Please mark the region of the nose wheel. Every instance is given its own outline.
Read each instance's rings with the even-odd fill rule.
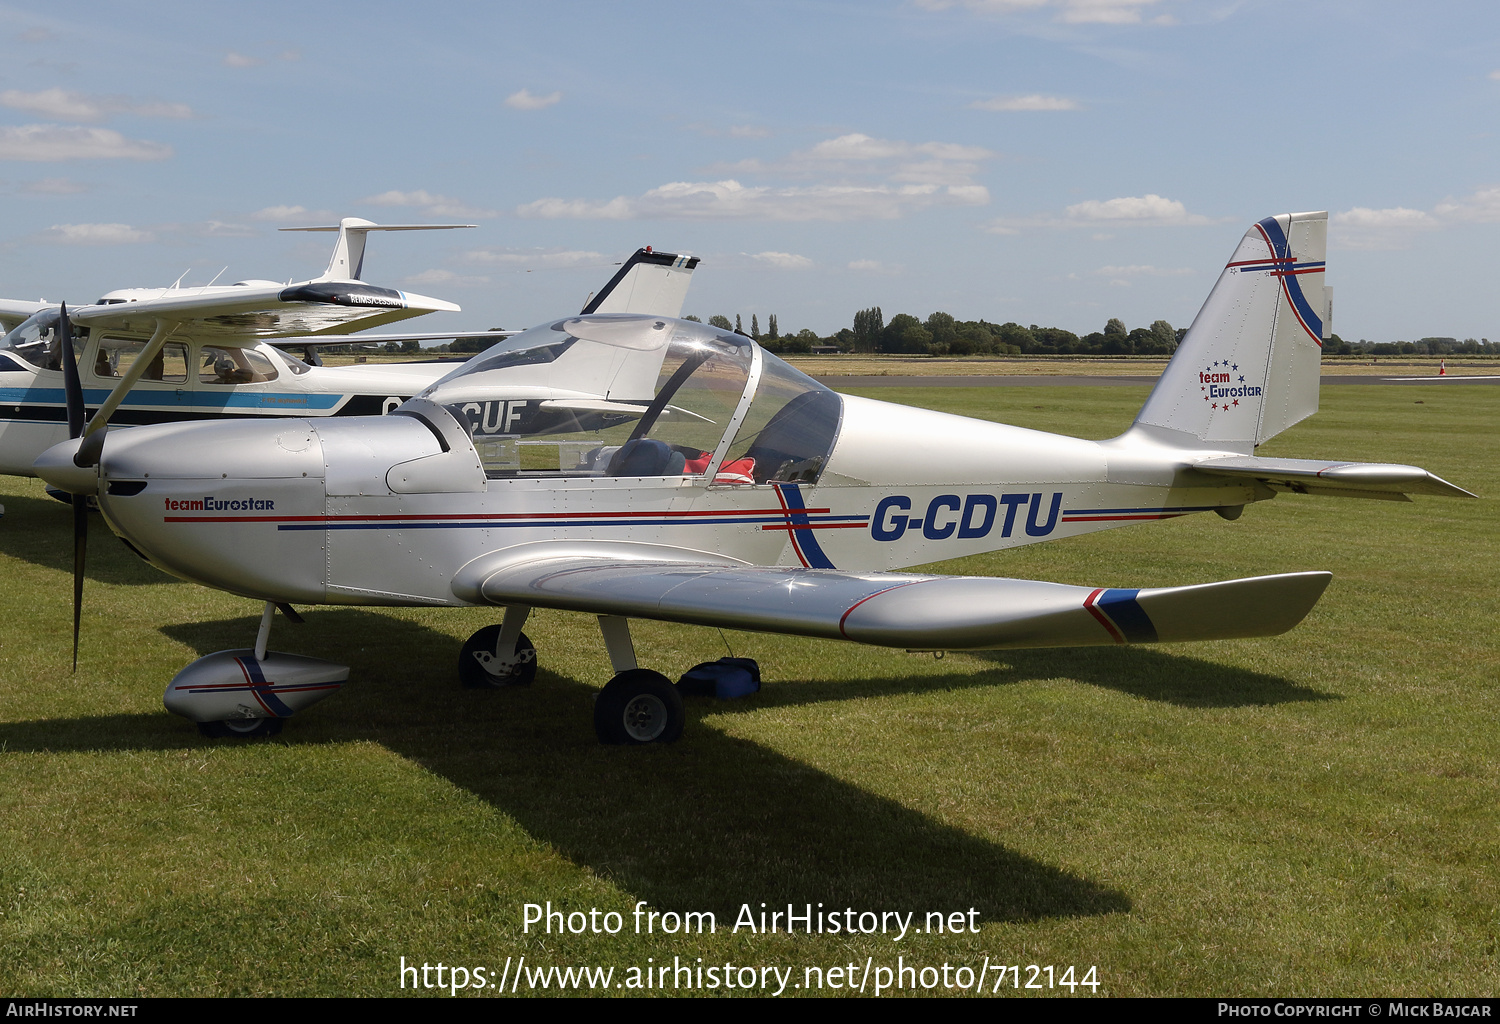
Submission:
[[[503,629],[502,625],[491,625],[476,632],[465,642],[460,652],[458,670],[461,683],[465,688],[494,688],[531,685],[537,671],[536,648],[523,632],[516,633],[514,641],[508,645],[501,644]]]

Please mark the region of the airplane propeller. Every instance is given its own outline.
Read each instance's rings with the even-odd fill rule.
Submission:
[[[86,415],[80,375],[73,347],[71,324],[65,303],[62,303],[57,330],[62,350],[62,370],[64,379],[69,438],[77,440],[84,432]],[[76,672],[79,644],[84,574],[87,545],[88,521],[87,494],[73,493],[72,498],[73,516],[73,671]]]

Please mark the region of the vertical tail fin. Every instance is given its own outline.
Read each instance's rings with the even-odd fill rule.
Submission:
[[[352,217],[341,219],[338,228],[338,235],[330,262],[321,279],[326,280],[360,280],[368,233],[368,229],[378,226],[367,220]]]
[[[313,280],[317,282],[361,280],[364,256],[368,233],[373,230],[383,231],[436,230],[476,227],[470,224],[381,225],[361,218],[347,217],[335,226],[284,227],[280,231],[306,231],[321,232],[336,231],[338,235],[328,267],[323,274]]]
[[[1176,444],[1194,448],[1230,449],[1248,454],[1258,445],[1317,411],[1322,340],[1330,336],[1331,290],[1324,287],[1327,213],[1284,214],[1261,220],[1247,231],[1136,420],[1136,426]]]
[[[698,257],[668,253],[657,253],[646,247],[635,252],[601,291],[589,299],[580,314],[605,313],[635,313],[676,318],[680,316],[692,274],[699,262]]]

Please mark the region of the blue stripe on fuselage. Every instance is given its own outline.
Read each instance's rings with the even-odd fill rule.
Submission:
[[[835,568],[833,563],[822,550],[812,529],[797,529],[796,527],[808,527],[810,523],[799,485],[790,483],[775,484],[789,511],[788,518],[793,528],[796,542],[809,566],[813,568]]]
[[[135,391],[126,394],[121,404],[125,407],[148,407],[171,412],[185,409],[220,410],[228,408],[271,409],[306,408],[320,410],[333,408],[350,396],[341,393],[237,392],[215,393],[195,392],[185,388],[176,394],[158,389]],[[43,387],[15,388],[0,388],[0,404],[23,405],[51,405],[65,408],[66,400],[64,389]],[[99,406],[112,392],[104,389],[84,389],[85,405]]]

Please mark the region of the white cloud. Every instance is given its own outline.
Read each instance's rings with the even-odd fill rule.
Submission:
[[[726,129],[718,125],[704,122],[695,122],[684,126],[689,130],[706,137],[716,138],[723,137],[742,139],[754,139],[770,137],[772,133],[770,129],[763,126],[750,124],[732,125]]]
[[[1217,223],[1212,218],[1188,212],[1183,203],[1153,194],[1137,197],[1120,197],[1108,200],[1090,200],[1067,207],[1061,217],[1042,215],[1025,218],[999,218],[986,225],[985,229],[994,234],[1013,235],[1027,228],[1110,228],[1175,226],[1199,226]]]
[[[232,51],[228,51],[223,59],[222,63],[226,66],[241,69],[257,67],[265,63],[262,59]]]
[[[298,222],[305,223],[311,222],[315,224],[336,222],[337,216],[328,210],[312,211],[301,205],[276,205],[266,207],[249,215],[252,220],[276,223]]]
[[[1081,109],[1080,105],[1074,100],[1065,97],[1051,96],[1040,94],[1000,96],[989,99],[976,101],[969,105],[971,109],[1002,112],[1045,111],[1075,111]]]
[[[16,127],[0,127],[0,160],[44,161],[49,162],[88,159],[162,160],[172,156],[172,148],[164,144],[128,138],[111,129],[72,127],[48,124],[36,124]]]
[[[558,91],[547,95],[534,95],[528,89],[524,88],[509,95],[504,102],[506,106],[513,109],[529,111],[543,109],[558,103],[562,98],[562,93]]]
[[[31,194],[44,195],[72,195],[89,191],[90,186],[64,178],[45,178],[23,183],[20,187],[20,191]]]
[[[403,283],[418,286],[474,287],[490,283],[490,278],[483,276],[464,276],[447,269],[430,269],[406,278]]]
[[[1401,207],[1379,209],[1356,207],[1349,210],[1331,214],[1329,221],[1329,246],[1334,249],[1373,251],[1401,249],[1410,245],[1414,234],[1446,226],[1440,219],[1424,211]],[[1456,210],[1457,204],[1450,204],[1447,209]]]
[[[916,7],[936,11],[959,8],[983,15],[1003,16],[1029,12],[1051,11],[1053,20],[1067,24],[1138,24],[1144,21],[1144,12],[1161,0],[915,0]],[[1175,24],[1175,19],[1167,15],[1151,19],[1150,23],[1160,25]]]
[[[1122,197],[1104,201],[1090,200],[1067,207],[1064,212],[1066,219],[1091,223],[1106,222],[1122,222],[1138,224],[1207,224],[1212,222],[1209,218],[1188,214],[1183,203],[1152,194],[1140,197]]]
[[[0,104],[8,108],[66,121],[97,123],[117,114],[182,119],[193,117],[193,110],[186,104],[136,100],[122,95],[96,95],[67,91],[57,87],[35,92],[12,90],[0,91]]]
[[[1500,80],[1500,69],[1491,71],[1488,75],[1488,78],[1492,80]]]
[[[1458,226],[1500,222],[1500,186],[1479,189],[1460,199],[1447,199],[1438,203],[1429,211],[1405,207],[1374,208],[1356,207],[1331,214],[1329,222],[1329,244],[1331,248],[1346,250],[1390,250],[1408,248],[1417,234]]]
[[[1192,268],[1161,268],[1151,265],[1128,265],[1126,266],[1103,266],[1096,273],[1106,276],[1118,278],[1139,277],[1143,276],[1158,277],[1186,276],[1195,273]]]
[[[848,269],[856,272],[878,274],[889,274],[898,273],[904,268],[900,264],[888,264],[877,260],[863,259],[849,262]]]
[[[528,269],[611,265],[603,254],[595,251],[560,250],[481,249],[467,252],[460,258],[465,263]]]
[[[223,237],[238,238],[253,237],[259,234],[258,230],[249,225],[213,220],[209,220],[198,226],[194,233],[201,236],[218,238]]]
[[[810,268],[814,265],[812,260],[804,256],[785,252],[771,251],[765,251],[760,253],[744,254],[757,262],[780,269],[800,270]]]
[[[148,242],[156,239],[152,232],[121,223],[89,223],[85,224],[61,224],[52,226],[40,235],[40,240],[64,244],[99,245]]]
[[[391,190],[386,192],[359,200],[359,202],[379,206],[420,208],[424,214],[436,217],[464,218],[498,217],[497,212],[469,205],[460,200],[420,190],[406,192]]]
[[[1489,223],[1500,219],[1500,186],[1479,190],[1464,199],[1456,201],[1450,200],[1437,204],[1434,208],[1434,214],[1445,221],[1467,223]]]
[[[617,220],[648,219],[750,219],[788,221],[843,221],[898,218],[915,211],[941,205],[981,205],[989,200],[988,192],[983,186],[947,187],[936,185],[822,185],[798,187],[748,187],[733,179],[713,182],[673,182],[651,190],[638,197],[619,197],[603,202],[546,198],[518,206],[517,213],[522,217],[544,219],[563,218]]]
[[[653,188],[638,196],[618,196],[607,200],[549,197],[520,205],[516,211],[521,217],[620,220],[645,219],[749,219],[791,221],[846,221],[897,218],[935,206],[981,206],[991,201],[987,187],[973,181],[981,162],[996,155],[983,147],[941,142],[914,143],[851,133],[819,142],[810,148],[770,162],[754,159],[708,169],[733,175],[710,181],[675,181]],[[810,185],[746,185],[741,176],[813,179]]]
[[[883,178],[891,181],[941,185],[966,185],[972,182],[982,162],[995,156],[994,152],[983,147],[941,142],[911,143],[905,141],[875,138],[861,133],[851,133],[819,142],[808,150],[793,153],[782,159],[769,162],[755,159],[711,166],[710,172],[732,175],[779,176],[819,179]]]

